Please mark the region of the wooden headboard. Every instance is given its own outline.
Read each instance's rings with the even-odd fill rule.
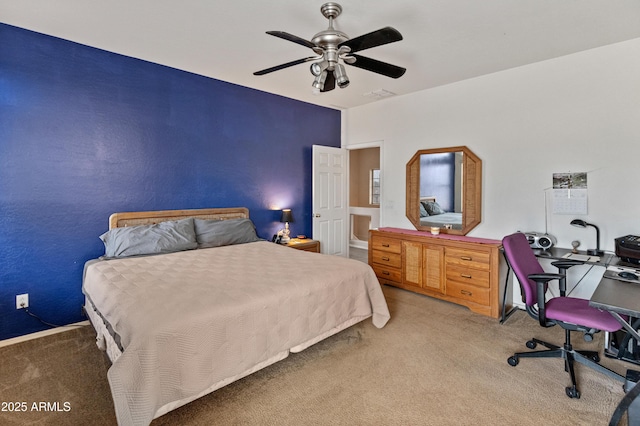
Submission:
[[[113,213],[109,218],[109,229],[131,226],[154,224],[165,221],[184,219],[190,217],[209,220],[221,220],[241,218],[249,218],[249,212],[247,208],[243,207],[235,208],[219,208],[197,209],[174,210]]]

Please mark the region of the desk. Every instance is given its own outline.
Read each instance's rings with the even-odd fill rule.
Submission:
[[[533,250],[536,257],[540,258],[544,258],[554,260],[562,260],[571,259],[571,257],[567,258],[566,255],[573,253],[571,249],[553,247],[547,250],[537,249]],[[607,267],[612,261],[614,256],[606,252],[598,261],[585,261],[585,264]],[[579,251],[575,254],[586,257],[587,255],[586,251]]]
[[[609,278],[603,277],[597,287],[590,300],[589,305],[593,307],[609,311],[624,328],[630,334],[637,340],[640,341],[640,336],[636,330],[620,315],[627,315],[631,317],[640,318],[640,283],[627,282]],[[629,425],[636,424],[640,419],[631,417],[638,415],[635,411],[638,407],[634,406],[634,414],[630,408],[640,393],[640,384],[636,384],[621,401],[615,411],[610,421],[610,425],[617,425],[622,415],[625,411],[629,410]]]
[[[636,318],[640,318],[640,283],[632,283],[603,277],[597,287],[590,300],[589,305],[596,308],[609,311],[624,328],[629,333],[637,340],[640,341],[640,335],[631,325],[628,321],[621,317],[621,314]]]

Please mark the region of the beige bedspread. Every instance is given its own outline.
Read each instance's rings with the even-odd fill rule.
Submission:
[[[374,325],[381,329],[389,319],[389,312],[379,284],[371,268],[364,263],[344,258],[300,251],[263,241],[252,243],[152,256],[94,262],[86,266],[83,292],[118,335],[124,351],[113,363],[108,374],[119,425],[148,425],[153,418],[281,359],[291,351],[298,351],[342,329],[371,316]]]

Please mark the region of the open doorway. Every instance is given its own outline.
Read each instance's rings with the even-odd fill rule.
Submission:
[[[380,146],[375,146],[356,149],[349,149],[349,208],[350,236],[349,245],[351,257],[365,256],[368,249],[368,237],[369,229],[379,228],[380,222],[381,182]]]

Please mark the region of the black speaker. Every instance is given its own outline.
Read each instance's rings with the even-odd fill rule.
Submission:
[[[556,238],[549,234],[537,232],[524,232],[527,239],[531,248],[536,249],[543,249],[545,250],[551,248],[556,242]]]

